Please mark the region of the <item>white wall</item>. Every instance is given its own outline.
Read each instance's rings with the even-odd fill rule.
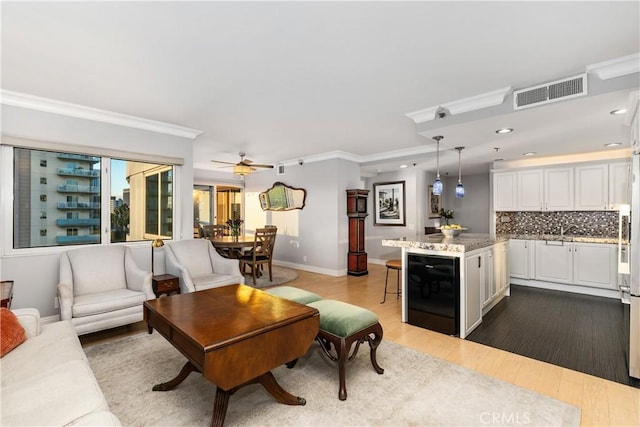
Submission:
[[[177,170],[176,177],[181,197],[176,199],[179,214],[178,223],[174,229],[176,239],[192,237],[193,212],[192,205],[193,171],[193,141],[185,138],[44,112],[2,105],[2,139],[7,136],[30,140],[43,141],[56,144],[86,147],[89,154],[92,147],[142,154],[148,153],[153,155],[184,159],[184,165]],[[12,308],[34,307],[40,310],[42,316],[58,315],[58,310],[53,305],[59,274],[58,260],[60,251],[67,248],[53,247],[35,251],[23,250],[0,253],[0,275],[2,279],[15,281]],[[141,268],[151,271],[151,246],[145,242],[131,244],[135,256]],[[11,212],[13,196],[10,191],[2,190],[7,187],[3,185],[0,188],[1,213]],[[0,248],[5,248],[12,238],[11,233],[1,233],[0,238]],[[7,164],[5,158],[0,158],[0,164]],[[8,150],[1,150],[4,154]]]
[[[460,224],[467,229],[467,233],[489,233],[490,196],[489,185],[489,173],[484,174],[462,176],[462,180],[465,190],[465,196],[462,198],[455,198],[455,188],[457,184],[457,177],[446,177],[443,181],[443,192],[442,205],[444,209],[449,209],[454,210],[454,218],[450,223]]]
[[[358,164],[342,159],[334,159],[285,167],[285,175],[278,175],[272,170],[255,173],[245,178],[245,207],[246,229],[250,231],[268,224],[276,225],[278,229],[274,258],[277,264],[286,265],[302,269],[336,276],[346,274],[348,245],[348,224],[346,212],[346,190],[356,188],[360,186],[360,170]],[[290,186],[305,189],[307,194],[304,208],[300,210],[282,211],[262,211],[258,199],[258,194],[270,188],[275,182],[282,182]]]

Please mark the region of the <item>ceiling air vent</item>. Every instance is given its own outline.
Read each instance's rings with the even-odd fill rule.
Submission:
[[[514,106],[514,110],[517,110],[530,107],[542,105],[558,101],[582,96],[587,94],[587,73],[577,76],[532,87],[515,91],[513,92]]]
[[[285,165],[283,164],[279,164],[281,165],[277,165],[277,170],[276,168],[277,174],[278,175],[284,175],[285,173]]]

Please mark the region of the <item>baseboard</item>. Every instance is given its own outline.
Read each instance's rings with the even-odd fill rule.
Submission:
[[[335,270],[317,267],[301,264],[294,263],[283,261],[273,260],[273,265],[291,268],[304,271],[326,275],[336,277],[344,276],[348,273],[346,269],[342,270]]]
[[[374,259],[368,258],[367,262],[370,264],[373,264],[385,266],[388,260],[382,259]]]
[[[535,280],[528,280],[511,277],[510,280],[512,285],[518,285],[553,290],[603,297],[609,298],[620,299],[620,292],[615,290],[600,289],[577,285],[572,285],[541,281]]]

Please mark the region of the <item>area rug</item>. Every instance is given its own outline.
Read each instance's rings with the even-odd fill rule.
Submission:
[[[297,279],[298,273],[294,270],[284,267],[277,266],[273,265],[272,270],[273,281],[269,281],[268,267],[265,266],[261,276],[256,279],[256,288],[264,288],[283,284]],[[253,279],[251,274],[245,274],[245,284],[249,286],[253,286]]]
[[[393,343],[383,341],[378,350],[378,362],[386,371],[380,376],[372,369],[366,348],[361,348],[359,354],[347,367],[346,381],[348,398],[345,402],[338,399],[338,375],[336,366],[325,358],[316,343],[292,370],[279,366],[273,372],[280,384],[291,393],[306,398],[306,406],[289,406],[278,403],[257,384],[244,387],[231,397],[225,422],[229,426],[477,426],[485,425],[579,426],[581,413],[578,408]],[[185,358],[156,332],[151,335],[144,333],[84,348],[112,412],[119,418],[124,426],[210,426],[215,387],[194,372],[174,390],[166,392],[152,392],[152,385],[172,379],[185,364]]]

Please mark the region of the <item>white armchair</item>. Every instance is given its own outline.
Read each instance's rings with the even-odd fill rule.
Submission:
[[[60,304],[61,320],[69,320],[79,335],[125,325],[143,320],[142,304],[145,300],[155,298],[152,288],[152,273],[141,270],[136,264],[128,247],[116,245],[81,248],[67,251],[60,255],[60,281],[57,288]]]
[[[240,272],[238,260],[225,258],[219,255],[208,239],[194,239],[169,242],[165,245],[166,251],[166,269],[168,273],[179,277],[181,293],[191,292],[228,285],[233,284],[244,284],[244,277]]]

